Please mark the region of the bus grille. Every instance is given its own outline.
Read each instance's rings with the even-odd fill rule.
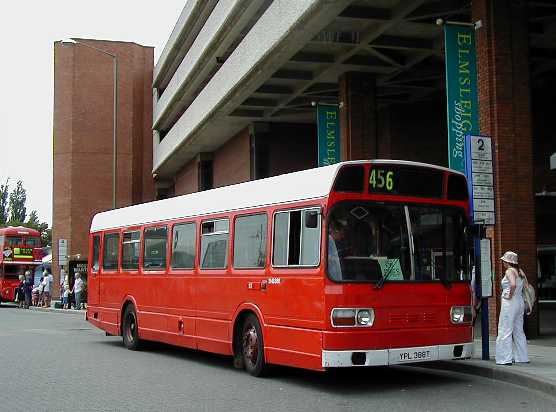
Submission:
[[[391,313],[389,317],[389,323],[404,323],[408,324],[413,323],[428,322],[433,322],[437,319],[434,313],[426,312],[424,313]]]

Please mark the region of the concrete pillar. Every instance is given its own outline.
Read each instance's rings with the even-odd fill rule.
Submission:
[[[376,82],[374,76],[362,73],[348,72],[339,77],[339,95],[341,107],[340,111],[341,137],[341,160],[370,159],[378,157],[378,138],[376,92]]]
[[[497,321],[500,309],[500,281],[504,274],[499,257],[507,250],[513,250],[519,254],[520,265],[527,274],[530,283],[536,287],[536,243],[534,201],[531,112],[529,73],[527,12],[527,3],[508,0],[493,1],[487,0],[474,0],[472,4],[472,21],[482,20],[482,27],[477,32],[480,121],[481,134],[492,136],[495,150],[495,159],[496,225],[493,234],[493,245],[496,277],[495,282],[495,295],[490,303],[490,331],[493,336],[497,333]],[[526,321],[526,332],[529,337],[538,336],[538,311]]]

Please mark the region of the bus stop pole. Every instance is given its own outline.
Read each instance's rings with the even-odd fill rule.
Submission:
[[[481,324],[482,346],[482,360],[490,360],[489,347],[489,327],[488,304],[488,298],[481,298],[481,312],[482,310],[481,319]]]
[[[481,329],[482,351],[482,360],[490,360],[489,335],[489,329],[488,302],[488,298],[483,298],[482,282],[481,259],[481,239],[483,236],[484,226],[480,224],[477,236],[475,239],[475,277],[477,297],[481,299]]]

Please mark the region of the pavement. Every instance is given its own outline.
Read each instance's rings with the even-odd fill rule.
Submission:
[[[517,385],[542,392],[550,396],[556,397],[556,332],[550,328],[549,333],[528,342],[528,347],[530,363],[526,364],[514,364],[510,366],[496,365],[495,360],[495,340],[489,340],[490,360],[482,360],[482,342],[480,338],[475,340],[475,348],[473,358],[466,360],[442,361],[418,364],[414,365],[437,370],[444,370],[484,377]],[[85,316],[85,310],[46,308],[30,307],[31,310],[73,314],[81,313]]]
[[[541,336],[536,339],[528,340],[528,348],[530,363],[526,364],[521,363],[508,366],[495,364],[495,349],[496,345],[494,336],[489,338],[489,360],[482,360],[482,342],[480,335],[480,322],[476,322],[475,335],[480,337],[475,342],[474,358],[467,360],[442,361],[421,366],[432,368],[476,375],[510,383],[540,391],[556,398],[556,302],[540,302],[540,326]]]
[[[489,344],[490,360],[482,360],[482,343],[481,339],[475,340],[475,351],[472,359],[466,360],[442,361],[426,364],[421,364],[420,366],[434,369],[445,370],[485,377],[518,385],[542,392],[556,398],[556,338],[554,338],[551,345],[545,338],[540,342],[536,340],[528,340],[528,347],[530,363],[526,364],[521,363],[508,366],[495,364],[495,341],[491,340]]]

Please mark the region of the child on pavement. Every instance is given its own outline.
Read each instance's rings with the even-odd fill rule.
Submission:
[[[63,309],[69,309],[69,300],[70,288],[68,284],[64,284],[64,289],[62,297]]]

